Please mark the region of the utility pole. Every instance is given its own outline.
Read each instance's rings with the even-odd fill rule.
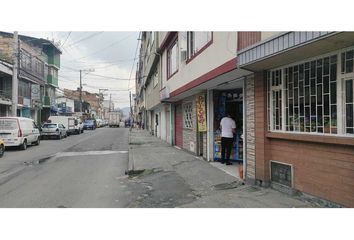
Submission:
[[[113,111],[111,109],[112,95],[113,94],[110,94],[109,107],[109,112]]]
[[[81,114],[83,112],[82,95],[82,72],[86,73],[90,72],[94,72],[96,70],[94,69],[85,69],[81,70],[80,68],[79,72],[80,70],[80,86],[79,90],[80,96],[80,110]]]
[[[82,70],[80,70],[80,88],[79,92],[80,96],[79,95],[80,99],[80,112],[82,113],[83,112],[82,109],[83,111],[82,106]]]
[[[131,91],[129,91],[129,95],[130,109],[130,120],[129,118],[130,124],[130,132],[132,129],[132,122],[133,118],[132,115],[133,117],[132,111],[131,96]]]
[[[14,60],[13,67],[12,86],[12,116],[16,117],[17,115],[18,94],[18,62],[19,58],[18,39],[18,33],[19,32],[15,31],[13,37],[13,45],[14,55],[13,62]]]

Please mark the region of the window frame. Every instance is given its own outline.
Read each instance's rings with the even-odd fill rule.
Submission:
[[[187,34],[187,57],[186,64],[187,64],[197,57],[199,55],[210,46],[213,42],[213,33],[212,31],[208,31],[209,34],[210,32],[210,40],[207,42],[196,51],[193,51],[192,46],[194,49],[193,41],[195,39],[195,31],[188,31]],[[192,40],[190,39],[194,39]]]
[[[193,102],[186,102],[182,104],[183,116],[183,128],[186,129],[192,130],[194,126],[193,121]],[[189,109],[190,109],[190,113],[185,111]],[[186,119],[189,123],[187,126],[186,123]],[[189,117],[187,116],[190,115]],[[190,105],[190,108],[189,107]]]
[[[292,134],[298,134],[319,136],[342,137],[353,137],[354,133],[346,133],[346,111],[345,107],[346,103],[345,86],[345,81],[349,79],[353,79],[353,86],[354,84],[354,68],[352,73],[342,73],[342,53],[352,50],[354,50],[354,46],[350,46],[352,47],[345,48],[321,55],[310,58],[297,62],[282,66],[278,68],[270,69],[266,72],[273,71],[278,69],[282,69],[283,83],[285,82],[284,73],[285,75],[285,69],[291,67],[298,66],[305,63],[317,60],[324,60],[324,58],[329,57],[335,55],[337,56],[336,65],[337,63],[336,76],[336,108],[337,133],[331,133],[320,132],[292,131],[286,130],[286,124],[282,126],[282,130],[276,130],[272,128],[271,121],[273,110],[271,109],[271,105],[272,97],[270,93],[270,89],[269,85],[268,74],[266,76],[267,108],[267,126],[268,132]],[[282,90],[282,98],[283,106],[285,103],[285,97],[289,97],[285,94],[287,89],[283,85]],[[283,121],[286,121],[286,114],[287,114],[285,106],[282,109],[282,115]],[[324,99],[324,93],[322,88],[322,102]],[[329,98],[331,98],[331,92],[329,92]],[[322,76],[322,85],[323,83],[323,74]],[[321,105],[324,106],[324,101]],[[322,67],[322,73],[324,71]],[[316,90],[316,96],[317,94],[317,88]],[[329,104],[331,106],[331,100]],[[317,102],[316,107],[317,109]],[[316,67],[317,70],[317,64]],[[329,75],[330,78],[330,72]]]
[[[354,135],[354,126],[349,128],[353,128],[353,133],[347,133],[347,112],[346,105],[347,107],[346,96],[346,81],[348,80],[352,80],[352,84],[354,85],[354,66],[352,66],[353,71],[347,73],[345,64],[346,66],[347,59],[344,59],[344,66],[342,64],[342,54],[350,51],[354,51],[354,47],[351,47],[346,49],[341,50],[339,54],[340,58],[339,60],[341,64],[340,69],[339,67],[337,71],[339,71],[340,75],[341,91],[343,94],[342,99],[343,99],[342,103],[342,107],[341,109],[343,118],[341,122],[342,126],[343,135],[353,137]],[[352,101],[353,105],[354,105],[354,99],[353,98]],[[353,90],[352,94],[354,95],[354,88]],[[352,111],[354,112],[354,106],[353,107]],[[353,61],[354,55],[351,60]],[[342,71],[344,67],[344,72]],[[352,87],[353,89],[354,87],[353,85]],[[354,98],[354,96],[353,96],[351,97]]]
[[[178,72],[179,68],[179,59],[178,42],[178,37],[176,36],[167,49],[167,80],[168,80]],[[175,46],[176,46],[176,70],[173,72],[171,72],[171,67],[170,65],[171,61],[171,57],[170,53]]]

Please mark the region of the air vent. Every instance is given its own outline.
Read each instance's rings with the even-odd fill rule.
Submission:
[[[290,187],[293,187],[293,169],[292,165],[287,164],[279,162],[273,161],[270,162],[271,174],[271,181],[275,183],[276,183]]]

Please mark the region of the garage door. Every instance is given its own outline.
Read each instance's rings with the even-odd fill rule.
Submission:
[[[183,147],[183,119],[182,106],[181,104],[177,104],[175,108],[175,145],[181,148]]]

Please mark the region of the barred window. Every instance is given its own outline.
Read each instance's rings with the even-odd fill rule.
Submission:
[[[282,71],[280,70],[274,70],[276,71],[268,72],[268,78],[270,89],[270,98],[271,96],[270,107],[271,111],[270,120],[271,128],[274,130],[281,130],[282,128]]]
[[[354,65],[353,61],[354,55],[354,50],[350,50],[350,51],[343,52],[341,55],[341,71],[343,78],[342,83],[343,81],[344,93],[344,105],[343,107],[345,115],[344,124],[344,133],[349,134],[354,134],[354,102],[353,98],[354,86],[354,73],[353,69],[354,69],[353,65]]]
[[[183,116],[184,128],[192,129],[193,128],[193,124],[192,113],[193,112],[192,103],[185,103],[183,106]]]
[[[268,92],[269,130],[283,130],[293,132],[324,133],[329,134],[338,134],[337,125],[337,55],[330,56],[284,68],[280,70],[273,70],[268,72]],[[353,110],[353,104],[352,99],[348,98],[349,109]]]

